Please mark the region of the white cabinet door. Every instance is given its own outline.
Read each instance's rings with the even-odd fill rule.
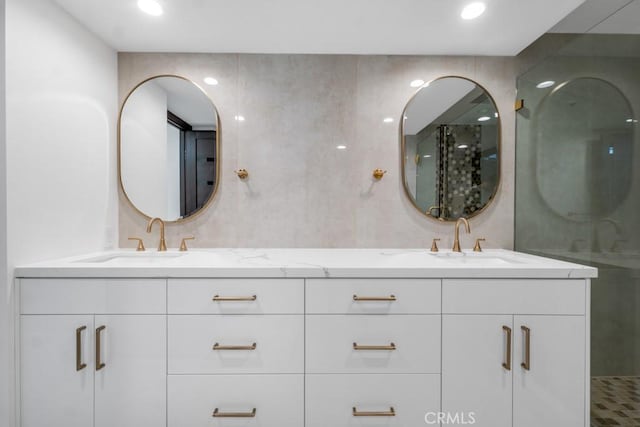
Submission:
[[[472,412],[476,427],[510,427],[512,423],[512,376],[513,364],[508,355],[512,341],[508,340],[509,329],[513,329],[513,317],[509,315],[443,315],[442,380],[442,410],[452,416],[463,413],[468,420]]]
[[[104,367],[95,372],[95,427],[157,427],[166,425],[166,315],[99,315],[95,317],[95,328],[105,327],[100,332],[94,331],[101,345],[100,353],[95,360],[104,363]]]
[[[585,316],[515,316],[514,321],[515,330],[514,379],[514,427],[585,427],[586,362],[585,357],[586,333]],[[529,350],[529,364],[527,369],[521,365],[526,362],[527,346]],[[527,332],[521,327],[529,328],[529,344],[527,345]]]
[[[93,404],[94,368],[92,360],[93,315],[51,316],[47,315],[21,316],[21,427],[85,427],[93,425]],[[77,354],[78,345],[81,353]]]

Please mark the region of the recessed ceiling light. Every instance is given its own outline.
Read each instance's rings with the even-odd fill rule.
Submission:
[[[542,89],[550,87],[554,85],[555,83],[555,81],[548,80],[550,81],[545,81],[541,82],[536,85],[537,88]]]
[[[339,150],[345,150],[347,147],[344,145],[339,145],[335,147]]]
[[[204,80],[204,82],[208,85],[213,85],[211,86],[218,85],[218,80],[212,77],[206,77]]]
[[[425,81],[421,79],[418,79],[411,81],[410,86],[415,88],[416,87],[420,87],[424,85],[425,83]]]
[[[627,123],[631,123],[634,121],[632,120],[634,119],[630,118],[626,120]]]
[[[433,156],[430,155],[424,155],[423,158],[429,158]]]
[[[476,119],[480,122],[482,122],[487,121],[491,119],[489,116],[483,116]]]
[[[476,18],[480,16],[485,12],[486,8],[485,4],[481,2],[474,2],[464,7],[461,13],[461,18],[467,20],[471,20]]]
[[[385,124],[386,123],[391,123],[395,120],[393,118],[389,117],[388,117],[383,120]]]
[[[237,121],[241,122],[245,121],[245,120],[244,116],[240,115],[236,115],[235,117],[234,115],[234,119]]]
[[[155,16],[159,16],[163,14],[163,9],[161,5],[155,0],[138,0],[138,7],[144,12],[150,15]]]
[[[464,149],[468,148],[468,145],[464,144],[462,144],[457,147],[460,149]]]

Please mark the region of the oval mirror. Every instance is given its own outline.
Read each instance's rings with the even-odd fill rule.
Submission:
[[[485,89],[469,79],[458,77],[443,77],[426,84],[414,95],[405,108],[401,125],[402,172],[406,194],[416,208],[429,217],[443,221],[454,221],[461,217],[469,218],[478,214],[492,201],[498,188],[500,172],[500,118],[494,101]]]
[[[633,114],[630,104],[625,95],[613,84],[598,78],[580,77],[559,85],[543,99],[533,122],[533,135],[537,139],[536,168],[537,185],[542,198],[551,209],[563,217],[577,221],[590,221],[610,215],[621,205],[630,193],[632,188],[634,151]],[[566,188],[572,188],[568,194]]]
[[[148,218],[157,217],[169,222],[182,220],[194,216],[210,203],[216,192],[219,179],[219,116],[213,103],[201,88],[187,79],[176,76],[158,76],[146,80],[135,87],[126,99],[120,112],[118,142],[119,173],[122,190],[135,209]]]

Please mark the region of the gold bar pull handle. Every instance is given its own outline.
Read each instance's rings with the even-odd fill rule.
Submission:
[[[390,302],[397,301],[397,299],[395,295],[390,295],[386,297],[362,297],[355,294],[353,296],[353,301],[360,302]]]
[[[225,346],[218,344],[220,343],[215,343],[213,346],[213,350],[219,351],[220,350],[225,350],[236,351],[241,350],[252,351],[256,350],[257,346],[255,342],[250,345],[246,346]]]
[[[228,302],[249,301],[247,302],[256,301],[257,299],[257,295],[247,296],[228,296],[226,297],[218,295],[214,295],[213,300],[213,301],[218,302]]]
[[[531,333],[531,329],[525,326],[521,326],[521,329],[524,333],[524,339],[525,349],[524,362],[521,363],[521,367],[528,371],[530,370],[530,355],[531,345],[530,341]]]
[[[501,327],[506,334],[506,360],[502,363],[502,367],[508,371],[511,371],[512,348],[512,328],[506,326]]]
[[[105,367],[106,365],[101,359],[101,332],[107,328],[104,325],[99,327],[96,330],[96,342],[95,355],[96,371],[99,371]]]
[[[219,408],[215,408],[215,409],[212,415],[213,417],[226,418],[256,418],[256,408],[254,408],[249,412],[220,412]]]
[[[82,362],[82,332],[87,329],[87,326],[83,326],[76,329],[76,372],[86,368],[86,364]]]
[[[387,351],[395,351],[397,348],[395,344],[394,343],[390,343],[390,345],[386,346],[376,346],[360,345],[355,342],[353,344],[353,349],[356,350],[360,350]]]
[[[390,407],[390,408],[388,412],[384,411],[382,412],[358,411],[356,407],[352,407],[352,415],[355,417],[392,417],[396,416],[396,413],[393,407]]]

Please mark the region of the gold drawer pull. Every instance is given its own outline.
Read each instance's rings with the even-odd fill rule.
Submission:
[[[521,326],[521,330],[524,332],[525,336],[525,353],[524,362],[521,363],[521,367],[528,371],[530,370],[530,356],[531,344],[530,340],[531,336],[531,329],[525,326]]]
[[[251,301],[256,301],[257,299],[257,295],[247,296],[231,296],[225,297],[218,295],[213,296],[213,301],[220,302],[224,302]]]
[[[353,301],[360,302],[390,302],[397,301],[397,300],[396,296],[392,294],[387,297],[361,297],[355,294],[353,296]]]
[[[393,407],[390,407],[390,410],[387,412],[362,412],[358,411],[356,407],[353,407],[352,414],[355,417],[390,417],[397,416]]]
[[[101,355],[101,332],[107,328],[104,325],[97,328],[96,331],[95,357],[95,361],[96,367],[95,365],[96,372],[102,369],[107,365],[102,362]]]
[[[88,328],[85,325],[76,329],[76,370],[79,371],[86,368],[86,364],[82,362],[82,332]]]
[[[230,418],[255,418],[256,416],[256,408],[253,408],[251,412],[221,412],[220,413],[219,408],[215,408],[215,409],[212,415],[213,417]]]
[[[390,343],[390,345],[386,346],[376,346],[358,345],[358,344],[354,342],[353,345],[353,349],[356,350],[364,350],[385,351],[393,351],[397,349],[396,345],[394,343]]]
[[[218,344],[220,343],[215,343],[213,347],[213,350],[247,350],[251,351],[256,350],[257,346],[255,342],[251,345],[247,346],[225,346]]]
[[[502,328],[503,330],[506,334],[506,339],[507,343],[506,348],[506,361],[502,363],[502,367],[508,371],[512,370],[511,369],[511,361],[512,357],[511,355],[512,351],[511,350],[512,340],[511,335],[512,337],[512,332],[511,328],[507,326],[503,326]]]

